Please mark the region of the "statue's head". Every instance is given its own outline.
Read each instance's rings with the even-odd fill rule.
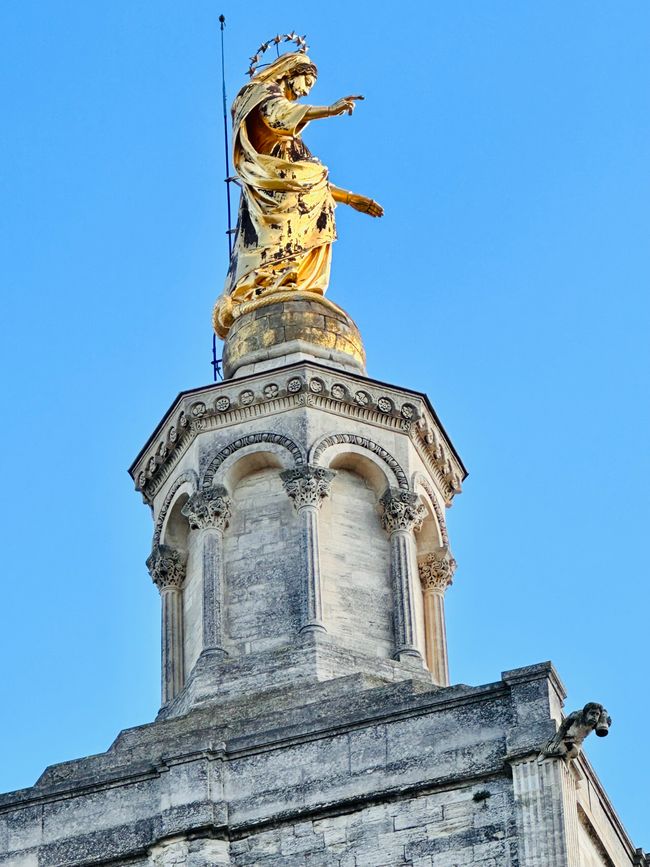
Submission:
[[[292,68],[284,78],[288,92],[294,99],[298,99],[307,95],[314,85],[317,78],[317,69],[315,65],[309,62],[303,62]]]
[[[585,724],[593,728],[598,736],[603,737],[608,735],[611,723],[611,719],[603,705],[598,703],[588,702],[583,709],[583,717]]]
[[[305,93],[313,86],[318,74],[317,67],[304,52],[293,52],[282,55],[264,67],[256,70],[251,80],[251,84],[262,83],[274,83],[278,84],[295,82],[297,88],[306,87]],[[299,82],[300,78],[305,81]]]

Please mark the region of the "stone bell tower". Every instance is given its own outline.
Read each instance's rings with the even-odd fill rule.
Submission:
[[[293,33],[264,42],[234,105],[234,165],[242,183],[242,201],[225,292],[215,306],[214,327],[225,338],[223,382],[180,393],[129,470],[153,517],[153,539],[147,567],[161,598],[162,703],[155,721],[121,732],[106,752],[48,767],[33,787],[0,796],[0,865],[10,867],[428,867],[650,867],[650,856],[634,849],[581,747],[590,732],[605,736],[612,720],[597,701],[563,718],[564,687],[550,662],[502,672],[500,680],[477,686],[450,683],[443,599],[456,571],[444,516],[467,473],[426,395],[367,377],[362,337],[346,313],[326,298],[335,202],[379,218],[379,203],[330,184],[326,167],[311,157],[299,134],[307,122],[353,112],[356,97],[345,97],[326,107],[300,104],[318,74],[302,38]],[[259,68],[260,54],[285,39],[298,48]]]
[[[180,394],[131,468],[136,485],[153,510],[155,529],[148,567],[162,597],[162,716],[176,715],[216,697],[251,690],[251,684],[281,687],[361,673],[391,681],[413,677],[442,687],[449,684],[443,597],[455,571],[444,516],[466,472],[426,396],[367,378],[362,342],[355,324],[333,302],[294,293],[293,298],[275,300],[239,317],[225,339],[225,382]]]

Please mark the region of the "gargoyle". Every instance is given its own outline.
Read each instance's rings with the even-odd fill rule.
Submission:
[[[557,733],[546,745],[540,753],[540,758],[564,758],[568,760],[577,758],[581,751],[583,741],[594,729],[597,736],[603,737],[608,735],[612,720],[604,706],[590,701],[580,710],[572,712],[563,720]]]

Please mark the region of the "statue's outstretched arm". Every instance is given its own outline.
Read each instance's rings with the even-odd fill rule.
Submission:
[[[373,217],[381,217],[384,213],[382,206],[374,200],[364,196],[347,191],[330,183],[330,191],[334,200],[339,203],[345,204],[350,206],[356,210],[368,214]]]
[[[329,106],[311,106],[303,117],[304,122],[324,118],[342,115],[346,113],[352,115],[355,108],[355,101],[360,100],[364,100],[364,96],[359,95],[355,96],[348,96],[338,100]]]

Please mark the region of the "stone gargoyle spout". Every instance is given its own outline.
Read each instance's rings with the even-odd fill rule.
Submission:
[[[555,736],[545,745],[540,754],[540,758],[564,758],[568,760],[577,758],[581,752],[584,739],[594,730],[599,737],[604,737],[608,735],[612,721],[605,707],[599,703],[589,702],[580,710],[572,712],[563,721]]]

